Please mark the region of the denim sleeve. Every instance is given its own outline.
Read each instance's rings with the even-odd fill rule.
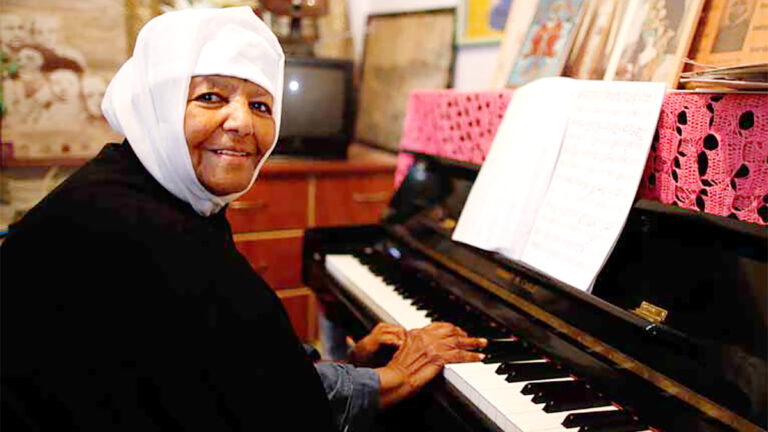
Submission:
[[[329,362],[319,362],[315,365],[329,399],[338,430],[344,432],[356,432],[369,430],[378,411],[380,386],[378,374],[371,368],[358,368],[348,364]]]

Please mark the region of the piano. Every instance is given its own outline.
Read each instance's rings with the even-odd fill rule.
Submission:
[[[439,378],[425,390],[448,423],[432,430],[512,431],[766,431],[768,411],[766,360],[768,305],[768,234],[764,227],[640,200],[630,211],[626,225],[589,294],[501,256],[450,240],[452,233],[479,167],[415,153],[415,161],[379,225],[311,229],[304,234],[303,279],[316,293],[329,319],[353,337],[361,337],[382,321],[417,329],[437,320],[454,323],[473,335],[491,339],[484,362],[447,365]]]

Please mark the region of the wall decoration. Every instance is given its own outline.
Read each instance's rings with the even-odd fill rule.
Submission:
[[[711,66],[730,66],[762,62],[768,62],[768,2],[755,0],[712,0],[704,19],[702,31],[693,49],[693,58],[695,62]]]
[[[127,57],[125,10],[121,2],[117,7],[112,0],[70,0],[64,5],[58,0],[4,0],[0,5],[0,27],[1,49],[4,63],[2,82],[3,93],[2,140],[5,150],[10,147],[15,159],[86,157],[94,156],[105,143],[119,139],[101,115],[100,105],[107,83]]]
[[[665,81],[671,89],[675,88],[693,37],[700,15],[704,0],[632,0],[627,8],[615,48],[611,55],[604,78],[610,80],[645,81]]]
[[[527,31],[530,26],[538,5],[539,0],[514,0],[508,15],[501,44],[498,53],[498,59],[492,80],[491,89],[500,89],[504,88],[514,63],[526,37]]]
[[[501,42],[506,22],[509,12],[514,0],[460,0],[458,10],[457,44],[461,45],[478,44],[489,44]]]
[[[582,13],[583,0],[540,0],[533,19],[526,35],[522,48],[518,54],[506,84],[511,87],[519,86],[538,78],[561,75],[566,58],[570,49],[578,22]]]
[[[443,9],[428,11],[369,16],[364,48],[354,140],[392,150],[399,149],[407,100],[411,90],[446,88],[450,86],[454,57],[454,45],[455,9]]]
[[[564,70],[564,75],[581,79],[600,79],[604,76],[610,54],[615,45],[616,39],[624,14],[627,2],[619,0],[586,0],[584,15],[582,19]]]

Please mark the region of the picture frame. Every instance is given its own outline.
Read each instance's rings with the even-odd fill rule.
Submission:
[[[561,75],[576,32],[577,27],[583,13],[584,0],[539,0],[532,20],[528,29],[523,43],[505,83],[506,87],[515,87],[523,85],[538,78]]]
[[[604,76],[610,54],[613,49],[627,3],[626,1],[616,0],[587,0],[583,16],[569,54],[563,74],[569,77],[580,79],[600,79]]]
[[[498,55],[497,63],[492,80],[492,89],[501,89],[505,87],[506,82],[518,53],[523,44],[528,28],[529,28],[538,4],[538,0],[514,0],[509,12],[504,29],[504,33]]]
[[[455,57],[455,8],[411,12],[369,15],[360,72],[354,137],[355,141],[395,152],[399,149],[408,98],[411,89],[443,89],[452,86]]]
[[[689,51],[705,0],[631,0],[625,12],[618,37],[604,76],[604,80],[647,81],[666,82],[669,89],[676,89],[683,62]]]
[[[711,0],[702,18],[703,24],[692,50],[694,62],[713,67],[720,67],[742,65],[768,61],[768,8],[763,4],[761,8],[758,0]]]
[[[473,45],[487,45],[498,44],[502,41],[506,21],[511,7],[515,0],[459,0],[457,10],[457,21],[456,44],[460,46]]]
[[[12,66],[2,80],[3,92],[2,141],[8,156],[20,161],[29,160],[83,159],[92,157],[108,142],[118,141],[121,137],[110,128],[101,113],[100,105],[108,82],[128,57],[128,48],[125,3],[116,8],[112,0],[72,0],[63,5],[58,0],[40,0],[33,2],[22,0],[4,0],[0,6],[0,12],[3,16],[1,32],[3,61]]]

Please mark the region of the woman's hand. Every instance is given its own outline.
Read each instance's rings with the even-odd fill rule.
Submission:
[[[468,351],[484,347],[488,344],[486,339],[469,337],[463,330],[451,324],[439,322],[420,329],[409,331],[405,340],[390,362],[385,366],[375,370],[379,373],[381,386],[380,406],[384,408],[418,391],[438,374],[447,363],[473,362],[483,360],[484,354]]]
[[[350,361],[356,365],[369,365],[374,358],[374,355],[381,349],[383,345],[396,347],[400,347],[406,338],[406,331],[404,328],[384,323],[378,323],[369,334],[355,344],[350,356]]]

